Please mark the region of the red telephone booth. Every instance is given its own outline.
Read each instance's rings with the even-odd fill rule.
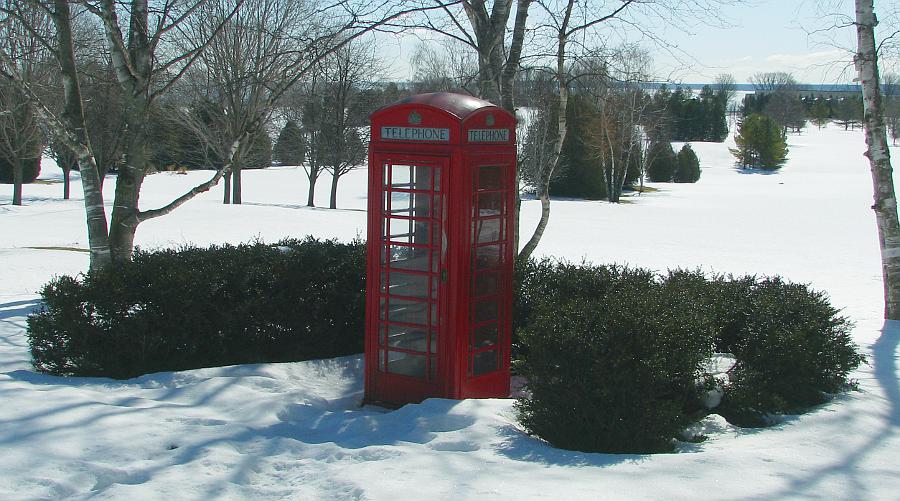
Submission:
[[[448,93],[416,94],[372,114],[369,173],[366,351],[366,401],[393,404],[417,402],[429,397],[461,399],[475,397],[506,397],[509,393],[509,370],[512,292],[514,201],[516,179],[515,116],[488,102],[470,96]]]

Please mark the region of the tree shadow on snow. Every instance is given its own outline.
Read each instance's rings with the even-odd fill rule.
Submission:
[[[501,429],[502,443],[495,450],[498,454],[514,460],[556,466],[586,466],[605,467],[623,463],[639,463],[650,459],[651,455],[593,453],[558,449],[539,439],[530,436],[511,425]]]
[[[886,414],[877,411],[870,416],[853,415],[849,419],[883,420],[881,429],[872,429],[866,441],[861,445],[843,455],[841,460],[817,469],[810,469],[794,475],[787,474],[787,486],[783,490],[768,497],[774,499],[792,496],[796,497],[804,493],[817,497],[822,494],[820,484],[825,480],[839,479],[836,484],[846,486],[845,493],[829,493],[836,498],[868,499],[875,495],[868,490],[871,479],[866,476],[873,467],[864,465],[873,450],[884,447],[886,441],[895,439],[900,427],[900,383],[897,372],[898,346],[900,346],[900,321],[885,320],[879,338],[872,346],[874,373],[875,378],[884,393],[884,398],[888,405]],[[831,437],[823,436],[821,440],[826,441]],[[891,468],[891,465],[882,465],[883,468]],[[873,394],[866,398],[876,398]]]

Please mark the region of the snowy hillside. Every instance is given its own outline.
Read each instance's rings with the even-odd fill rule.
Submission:
[[[80,188],[75,177],[72,201],[63,201],[58,169],[45,162],[42,177],[48,183],[25,186],[25,207],[11,206],[11,186],[0,188],[0,500],[39,499],[535,499],[897,499],[900,486],[896,463],[900,453],[900,387],[897,364],[900,324],[882,322],[881,276],[869,174],[861,132],[830,128],[789,136],[789,162],[775,174],[743,173],[735,169],[726,144],[693,143],[704,172],[695,185],[655,184],[659,192],[631,197],[621,205],[573,200],[554,200],[550,223],[537,254],[653,268],[698,267],[714,272],[776,274],[822,289],[857,325],[853,336],[870,360],[854,374],[862,387],[812,412],[765,430],[737,430],[714,415],[702,423],[707,442],[683,445],[677,453],[652,456],[589,454],[556,450],[518,431],[510,400],[430,400],[394,411],[358,406],[362,395],[362,357],[299,363],[225,367],[149,375],[128,381],[44,376],[31,370],[24,318],[38,303],[37,289],[55,274],[75,274],[87,268],[86,234]],[[142,248],[279,238],[309,234],[346,240],[365,234],[366,169],[349,174],[339,188],[339,210],[307,209],[303,171],[292,166],[244,172],[243,206],[221,206],[221,186],[169,214],[141,225],[136,241]],[[148,178],[141,199],[143,209],[159,206],[210,175],[194,171],[186,175],[160,173]],[[539,215],[538,201],[523,203],[522,232],[528,236]],[[327,205],[328,179],[321,179],[318,203]]]

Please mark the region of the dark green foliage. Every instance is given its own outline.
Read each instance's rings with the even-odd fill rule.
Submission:
[[[550,190],[551,195],[576,197],[596,200],[607,198],[607,193],[601,160],[592,150],[590,144],[592,140],[588,135],[596,130],[592,127],[592,121],[598,112],[596,107],[590,99],[576,95],[572,95],[567,107],[567,131],[561,154],[558,175],[551,181]]]
[[[305,158],[307,146],[305,137],[299,125],[294,120],[288,120],[280,133],[273,150],[273,158],[283,165],[298,166],[303,164]]]
[[[308,239],[282,241],[279,247],[260,244],[136,252],[133,262],[100,270],[92,270],[79,277],[58,277],[42,288],[43,310],[28,317],[28,337],[36,370],[54,374],[126,378],[148,373],[235,364],[292,361],[339,356],[363,351],[365,249],[362,243],[345,244]]]
[[[672,123],[667,135],[670,140],[681,141],[702,141],[723,142],[728,133],[726,116],[727,96],[724,92],[715,92],[708,86],[704,86],[699,95],[695,97],[690,90],[678,87],[672,93],[666,88],[660,88],[657,92],[658,97],[654,97],[655,107],[665,106]]]
[[[272,142],[265,130],[258,130],[251,138],[249,144],[248,151],[243,155],[241,168],[246,169],[257,169],[270,167],[272,164]]]
[[[730,374],[730,381],[719,412],[733,423],[744,426],[764,425],[766,415],[797,412],[826,401],[830,395],[845,390],[850,386],[849,375],[864,359],[856,350],[850,336],[852,324],[830,305],[824,293],[811,290],[806,285],[788,283],[776,277],[756,281],[742,293],[743,298],[719,322],[729,326],[728,332],[723,331],[723,341],[727,338],[728,349],[739,361]]]
[[[523,427],[556,446],[585,451],[622,452],[650,452],[668,450],[684,424],[709,412],[699,406],[698,395],[712,379],[702,364],[713,351],[733,354],[738,361],[724,386],[725,397],[716,411],[739,426],[763,426],[771,414],[801,412],[828,399],[831,394],[853,387],[848,375],[864,361],[850,338],[851,324],[832,307],[823,293],[776,278],[706,276],[702,272],[675,270],[662,277],[641,269],[563,264],[542,261],[523,264],[517,268],[513,323],[519,337],[515,341],[516,368],[526,377],[531,394],[517,403]]]
[[[701,175],[701,171],[698,157],[689,144],[685,144],[676,156],[677,169],[674,175],[674,181],[680,183],[693,183],[698,181]]]
[[[621,453],[669,452],[673,446],[672,438],[691,421],[692,416],[700,407],[695,379],[700,375],[703,362],[711,355],[713,343],[706,314],[694,299],[659,281],[647,270],[545,263],[537,266],[539,272],[550,279],[551,286],[541,285],[544,295],[533,299],[531,320],[520,336],[529,350],[521,366],[531,396],[517,402],[520,421],[525,428],[557,447],[576,450]]]
[[[23,184],[33,183],[37,179],[40,174],[41,164],[40,156],[23,160],[22,179]],[[13,164],[7,159],[0,155],[0,184],[12,184],[14,180]]]
[[[673,179],[678,166],[676,155],[670,143],[666,141],[652,143],[649,148],[647,172],[648,179],[653,182],[671,182]]]
[[[779,168],[786,162],[788,150],[783,127],[769,116],[755,114],[747,117],[741,122],[738,132],[734,137],[737,148],[729,149],[743,167],[753,167],[768,170],[774,170]]]

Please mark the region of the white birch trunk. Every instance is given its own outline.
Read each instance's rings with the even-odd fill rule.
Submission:
[[[885,319],[900,320],[900,221],[898,221],[897,205],[892,175],[892,168],[883,116],[883,110],[879,85],[878,56],[875,42],[874,29],[877,22],[874,12],[873,0],[856,0],[857,51],[855,61],[863,94],[865,134],[867,149],[865,155],[869,160],[873,181],[874,203],[872,207],[875,212],[882,260],[885,308]]]
[[[531,237],[522,249],[518,256],[519,262],[526,262],[531,256],[540,241],[549,221],[550,213],[550,200],[549,187],[552,174],[559,162],[562,148],[567,132],[566,114],[568,94],[565,64],[567,33],[575,0],[569,0],[563,21],[558,33],[557,62],[556,74],[558,89],[558,127],[557,136],[552,155],[542,170],[537,187],[537,193],[541,203],[541,217]]]

